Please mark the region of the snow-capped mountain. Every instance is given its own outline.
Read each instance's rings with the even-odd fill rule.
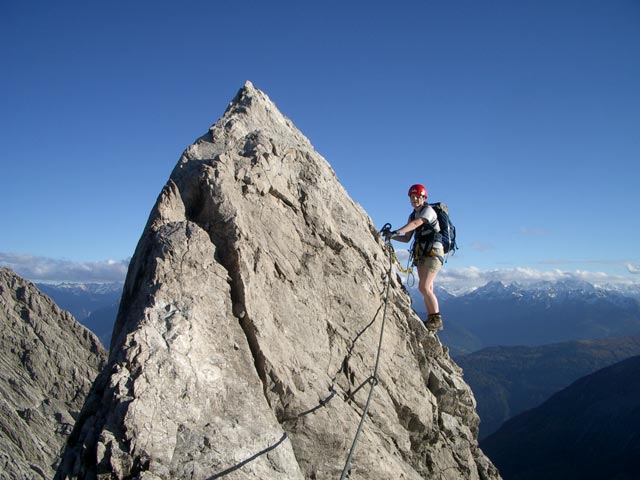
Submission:
[[[624,306],[634,305],[633,289],[599,287],[585,281],[575,280],[562,280],[557,282],[543,281],[525,285],[514,283],[507,285],[498,281],[490,282],[466,295],[467,298],[482,298],[486,300],[504,300],[508,298],[516,298],[522,301],[550,301],[574,300],[579,299],[586,302],[591,303],[603,300]]]
[[[615,289],[596,286],[587,282],[575,280],[565,280],[556,282],[542,282],[526,285],[514,283],[508,285],[495,281],[466,294],[457,296],[439,295],[440,308],[445,321],[445,329],[439,336],[450,348],[453,354],[469,353],[488,346],[507,345],[523,345],[534,346],[573,340],[603,338],[640,334],[640,302],[633,294],[633,289]],[[413,291],[414,307],[419,314],[424,315],[424,307],[419,293]]]
[[[87,294],[92,295],[110,295],[115,294],[120,295],[123,287],[123,282],[103,283],[72,283],[66,282],[57,284],[39,283],[36,285],[43,291],[47,289],[68,293],[72,295],[83,295]]]
[[[38,288],[54,300],[59,307],[70,312],[78,321],[91,330],[98,336],[104,345],[108,348],[122,292],[123,283],[72,283],[50,284],[37,284]]]
[[[611,292],[615,292],[620,294],[624,296],[630,297],[640,301],[640,284],[629,284],[621,285],[607,284],[603,284],[600,288]]]

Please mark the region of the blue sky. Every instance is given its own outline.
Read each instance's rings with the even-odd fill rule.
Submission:
[[[640,91],[640,3],[635,0],[370,1],[276,2],[150,1],[116,2],[46,1],[0,2],[0,153],[3,183],[0,192],[0,261],[32,280],[45,278],[78,279],[122,276],[154,203],[182,151],[214,123],[246,79],[265,92],[331,164],[351,196],[365,208],[376,224],[403,224],[410,210],[406,194],[409,184],[426,183],[432,201],[446,201],[458,229],[461,249],[447,264],[445,276],[476,276],[498,271],[527,276],[570,275],[639,283],[639,221]]]

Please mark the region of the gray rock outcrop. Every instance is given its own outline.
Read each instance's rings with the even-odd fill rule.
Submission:
[[[7,268],[0,267],[0,479],[13,479],[53,478],[60,455],[95,377],[106,362],[107,354],[95,335],[75,321],[69,313],[59,309],[52,300],[43,294],[31,283],[23,279]]]
[[[499,474],[477,445],[478,420],[473,394],[437,337],[427,335],[396,275],[387,276],[389,261],[375,226],[360,206],[349,198],[330,166],[264,93],[247,82],[215,125],[184,152],[157,201],[131,261],[112,341],[109,363],[92,388],[58,472],[58,478],[339,479],[366,402],[384,323],[377,383],[350,468],[350,479],[500,479]],[[384,301],[388,277],[390,282],[387,309]]]

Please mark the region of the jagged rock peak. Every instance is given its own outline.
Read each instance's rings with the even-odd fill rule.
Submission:
[[[219,154],[242,147],[249,155],[253,149],[266,148],[272,148],[276,145],[282,148],[301,146],[306,149],[313,149],[309,141],[286,116],[284,116],[265,93],[255,88],[251,82],[247,81],[230,103],[221,119],[212,126],[207,134],[187,149],[183,160],[214,158]],[[271,136],[278,139],[277,144],[272,145],[264,141]]]
[[[59,309],[51,299],[43,294],[31,283],[23,279],[8,268],[0,267],[0,402],[0,479],[52,478],[62,450],[78,415],[91,384],[106,361],[107,354],[95,335],[75,321],[69,313]]]
[[[211,130],[186,149],[153,208],[130,265],[111,345],[109,364],[95,382],[57,475],[61,478],[122,478],[339,479],[361,415],[376,360],[383,317],[385,324],[378,375],[365,425],[351,464],[349,479],[410,479],[431,478],[500,479],[499,474],[478,447],[475,400],[460,371],[436,337],[428,335],[411,308],[410,299],[394,274],[386,297],[388,258],[375,226],[361,207],[351,200],[326,160],[262,92],[247,83]]]

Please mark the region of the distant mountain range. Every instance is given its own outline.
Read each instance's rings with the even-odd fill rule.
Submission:
[[[492,282],[469,293],[454,296],[441,289],[436,289],[444,319],[445,329],[438,335],[465,372],[465,378],[474,391],[478,404],[478,412],[481,419],[480,439],[493,433],[504,421],[525,410],[535,407],[560,390],[579,378],[620,360],[639,354],[640,318],[640,288],[597,287],[586,282],[574,281],[560,281],[523,285]],[[421,295],[414,288],[411,292],[414,307],[423,318],[425,314]]]
[[[555,395],[538,407],[521,414],[510,420],[499,430],[481,442],[481,448],[492,460],[506,480],[600,480],[604,479],[637,480],[640,476],[640,356],[635,356],[582,378]]]
[[[71,313],[77,321],[95,333],[106,348],[109,348],[111,336],[122,292],[123,283],[109,283],[105,284],[93,283],[72,283],[50,284],[37,284],[38,289],[53,299],[59,307]]]
[[[506,285],[500,282],[491,282],[465,295],[453,296],[439,290],[440,309],[445,320],[445,329],[438,335],[454,356],[466,354],[491,346],[506,346],[515,345],[536,346],[574,340],[605,338],[640,335],[640,300],[636,296],[637,289],[620,290],[599,288],[586,282],[573,281],[543,282],[527,286],[515,284]],[[413,293],[415,309],[424,316],[424,307],[420,297]]]
[[[630,357],[640,355],[640,336],[623,338],[576,341],[536,347],[490,347],[471,354],[457,357],[456,362],[464,369],[464,378],[472,388],[477,402],[477,410],[481,420],[479,438],[484,438],[495,431],[508,419],[524,411],[538,406],[555,393],[565,388],[579,378]]]

